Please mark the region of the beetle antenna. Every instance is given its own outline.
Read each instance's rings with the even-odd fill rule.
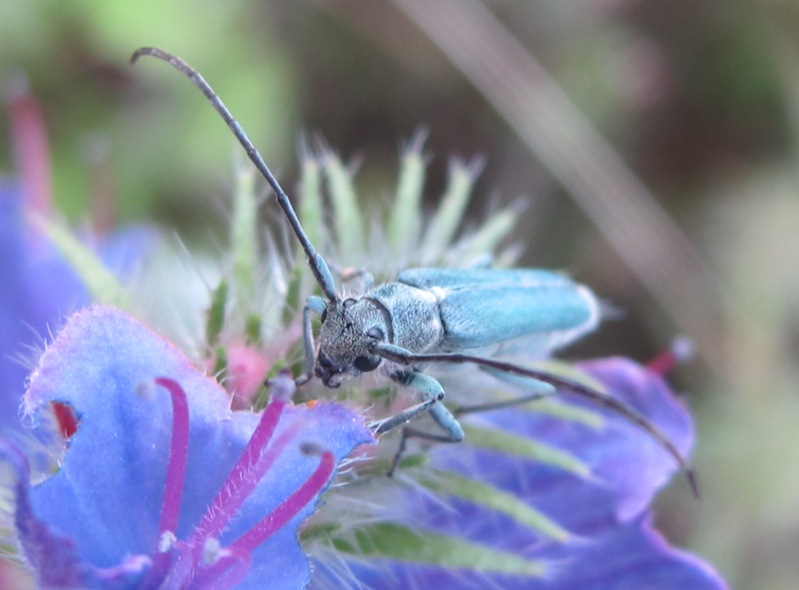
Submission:
[[[453,363],[472,363],[507,373],[530,378],[547,383],[565,392],[581,396],[600,406],[607,408],[634,424],[649,435],[673,457],[686,477],[696,499],[700,497],[697,478],[691,466],[666,434],[636,410],[624,402],[610,395],[572,379],[561,377],[545,371],[532,369],[502,361],[458,353],[424,354],[402,353],[376,346],[375,353],[388,360],[402,364],[446,362]]]
[[[131,64],[135,64],[141,56],[150,56],[163,60],[184,74],[204,94],[218,114],[220,115],[246,152],[249,158],[274,191],[278,202],[306,254],[313,274],[327,299],[331,301],[337,300],[334,282],[327,263],[310,242],[288,197],[247,135],[216,93],[197,70],[192,67],[180,58],[160,49],[151,47],[144,47],[135,51],[131,58]]]

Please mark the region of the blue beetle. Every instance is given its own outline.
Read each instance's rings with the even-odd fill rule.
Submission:
[[[422,371],[423,355],[437,354],[449,360],[454,352],[480,348],[533,334],[541,338],[540,349],[549,349],[568,343],[596,326],[599,319],[599,304],[590,290],[557,273],[539,270],[459,269],[418,268],[400,272],[395,281],[370,288],[361,297],[349,299],[310,297],[305,308],[305,339],[308,376],[312,373],[330,388],[338,387],[344,380],[386,365],[383,370],[392,380],[416,392],[422,404],[443,398],[444,392],[439,382]],[[445,434],[439,436],[424,434],[425,438],[455,442],[463,440],[463,429],[444,404],[435,403],[427,410]],[[418,410],[414,407],[387,420],[380,427],[380,432],[391,430],[415,417]],[[314,355],[311,322],[311,312],[321,314],[318,352]]]
[[[499,375],[504,374],[533,380],[587,398],[626,417],[656,439],[679,463],[697,496],[697,486],[691,468],[667,436],[634,409],[607,394],[570,379],[491,358],[470,355],[462,352],[533,335],[541,338],[544,351],[568,343],[599,325],[600,305],[591,290],[558,273],[531,269],[451,269],[419,268],[400,272],[395,281],[369,288],[359,298],[340,298],[328,264],[309,241],[290,200],[251,141],[204,78],[183,60],[160,49],[147,47],[138,49],[131,58],[132,64],[144,55],[164,60],[187,76],[212,104],[276,194],[277,200],[308,259],[310,269],[324,296],[310,296],[303,309],[303,326],[306,373],[296,380],[299,385],[316,376],[329,388],[338,388],[344,380],[381,368],[391,380],[418,393],[419,403],[381,422],[375,429],[378,435],[401,427],[423,413],[429,413],[442,430],[441,435],[403,429],[403,433],[436,441],[460,442],[465,433],[454,415],[441,403],[445,394],[439,381],[423,372],[424,364],[438,362],[478,364]],[[312,315],[321,316],[318,348],[313,341]],[[521,403],[543,396],[540,390],[509,403]],[[480,407],[485,409],[503,406],[510,402],[501,402]]]

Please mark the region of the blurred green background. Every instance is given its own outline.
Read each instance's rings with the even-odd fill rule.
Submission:
[[[238,148],[202,97],[173,70],[151,59],[131,68],[127,58],[140,45],[155,45],[180,55],[202,71],[244,126],[289,192],[293,193],[299,136],[318,133],[346,158],[364,158],[359,178],[361,193],[384,203],[394,186],[399,145],[421,126],[429,130],[429,194],[440,194],[449,155],[487,158],[470,217],[476,222],[488,211],[522,196],[527,204],[515,234],[524,264],[567,269],[614,305],[616,318],[568,354],[572,357],[621,354],[647,361],[679,333],[693,337],[699,346],[696,360],[680,369],[674,380],[695,411],[699,431],[695,459],[704,493],[696,503],[682,481],[662,495],[657,519],[670,539],[713,562],[735,588],[793,590],[799,586],[799,164],[799,5],[793,2],[642,0],[493,2],[401,0],[392,3],[287,1],[141,0],[135,3],[87,1],[1,0],[0,5],[0,83],[24,72],[44,111],[52,147],[55,198],[60,209],[78,224],[101,198],[113,197],[117,222],[154,220],[190,240],[208,239],[223,226]],[[0,141],[0,172],[14,174],[12,146]],[[8,138],[8,120],[2,118],[0,137]]]

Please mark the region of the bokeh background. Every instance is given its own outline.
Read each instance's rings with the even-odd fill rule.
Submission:
[[[449,156],[486,158],[471,216],[476,224],[489,211],[521,197],[525,205],[513,239],[523,246],[522,264],[566,269],[612,304],[615,317],[598,333],[568,352],[569,357],[621,354],[645,361],[664,349],[675,335],[688,335],[697,342],[697,357],[678,371],[674,380],[694,410],[699,430],[695,458],[704,496],[697,503],[681,480],[660,497],[658,523],[672,541],[711,560],[735,589],[794,590],[799,586],[799,158],[799,5],[791,1],[589,0],[555,1],[398,0],[382,3],[349,1],[141,0],[134,2],[0,0],[0,84],[9,85],[24,75],[43,108],[50,135],[55,199],[59,208],[75,225],[102,212],[101,224],[154,220],[199,247],[223,228],[238,147],[202,97],[173,70],[153,60],[129,67],[131,51],[142,45],[156,45],[188,59],[214,85],[289,190],[294,188],[301,134],[320,135],[343,156],[361,162],[359,189],[375,203],[388,200],[395,182],[399,147],[419,127],[429,130],[429,195],[440,194]],[[5,116],[0,121],[0,172],[13,175],[14,160]]]

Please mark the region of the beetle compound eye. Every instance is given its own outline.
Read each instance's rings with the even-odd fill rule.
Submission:
[[[343,301],[342,304],[345,309],[350,307],[356,303],[356,300],[352,298],[348,298]]]
[[[359,356],[354,360],[353,365],[358,371],[363,372],[369,372],[375,370],[380,363],[382,359],[379,357],[375,357]]]
[[[374,340],[381,341],[384,339],[384,333],[382,329],[376,326],[373,326],[367,330],[366,335],[369,338]]]

